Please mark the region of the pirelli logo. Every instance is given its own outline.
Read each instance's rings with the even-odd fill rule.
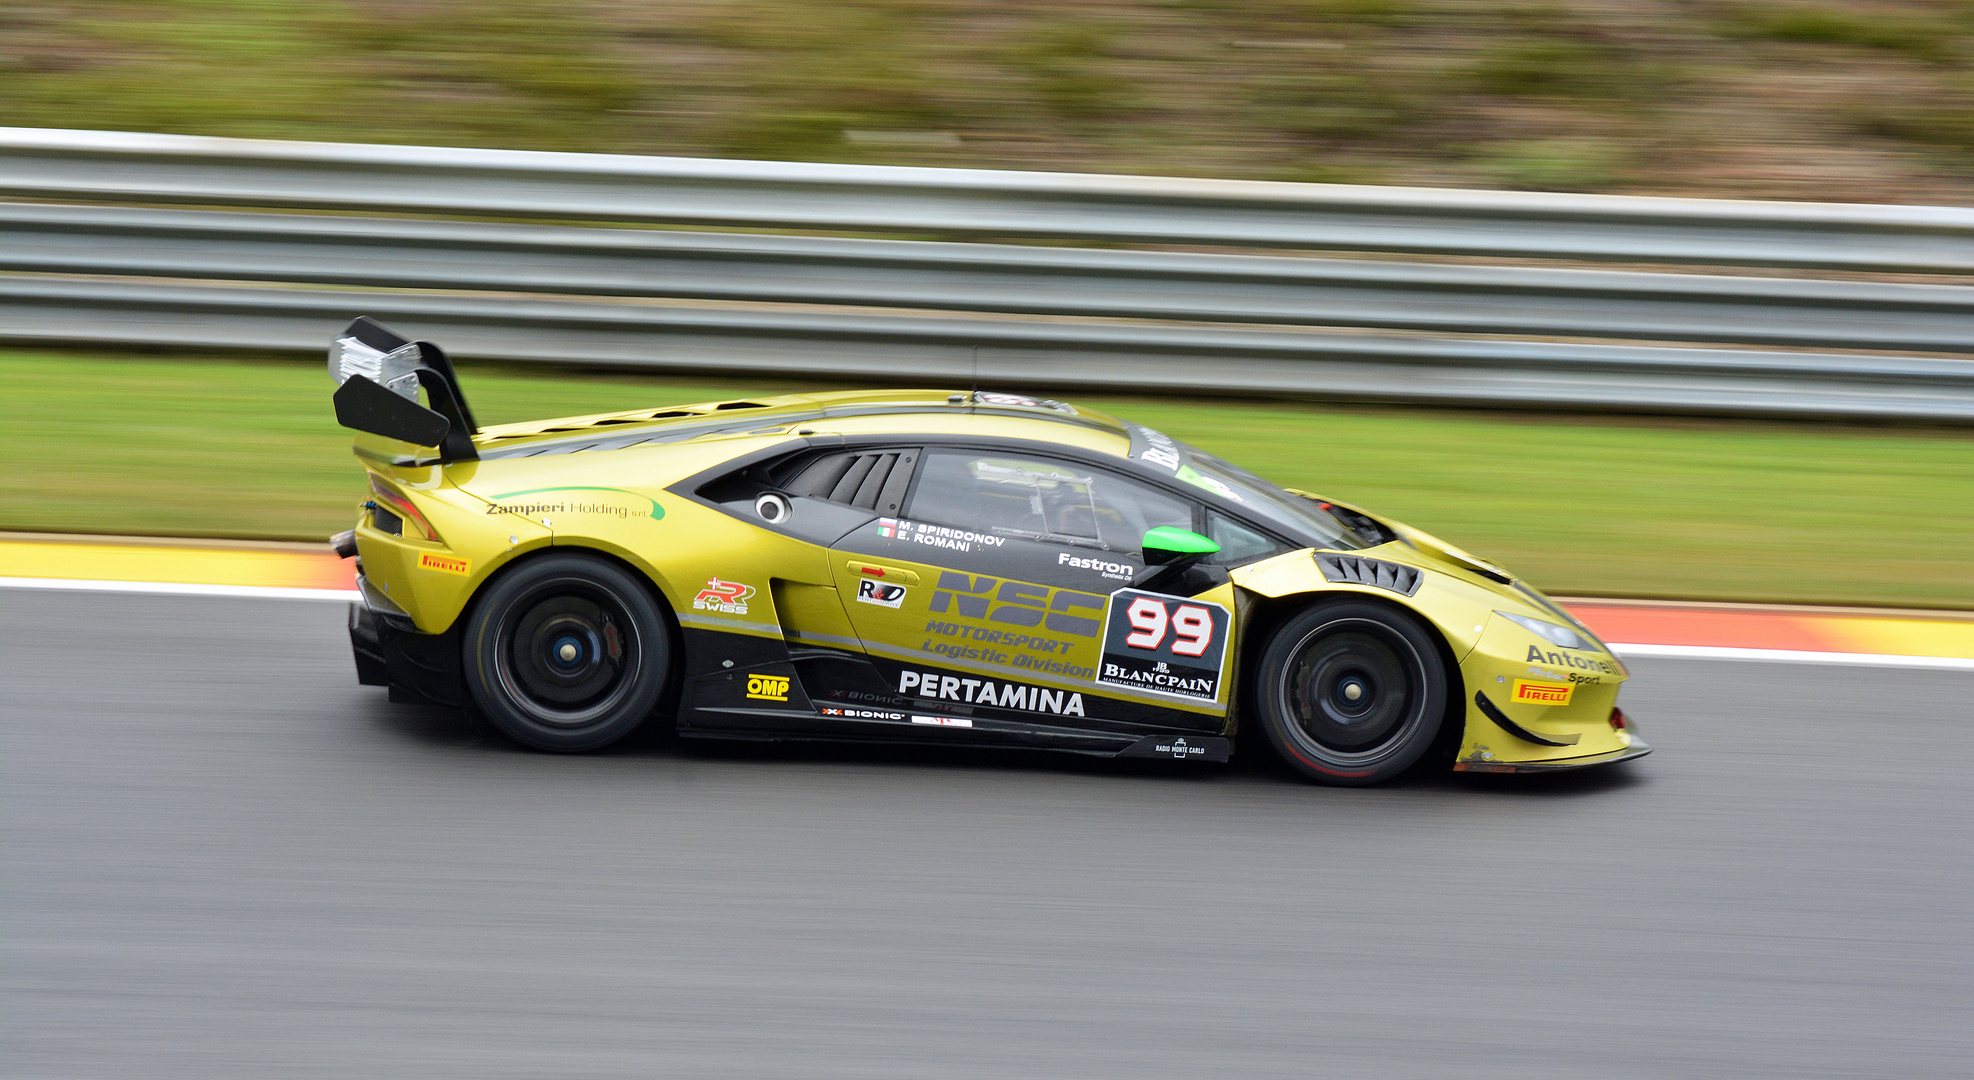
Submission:
[[[1571,684],[1563,684],[1516,680],[1511,701],[1522,704],[1533,704],[1549,706],[1565,706],[1569,704],[1575,687]]]
[[[420,568],[464,576],[470,572],[470,560],[451,556],[428,553],[421,553],[419,563]]]

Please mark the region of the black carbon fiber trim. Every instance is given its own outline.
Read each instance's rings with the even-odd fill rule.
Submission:
[[[1313,557],[1327,580],[1334,583],[1349,583],[1378,587],[1409,597],[1416,593],[1423,579],[1423,572],[1413,567],[1356,556],[1317,551]]]
[[[1532,732],[1511,720],[1481,692],[1477,691],[1475,695],[1475,703],[1489,719],[1513,736],[1535,744],[1556,747],[1575,745],[1581,737],[1573,735],[1566,740],[1552,739]]]

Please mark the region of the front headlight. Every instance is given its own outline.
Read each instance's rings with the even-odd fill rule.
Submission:
[[[1588,639],[1573,628],[1521,615],[1498,611],[1496,614],[1512,621],[1554,645],[1568,649],[1601,651],[1596,643]]]

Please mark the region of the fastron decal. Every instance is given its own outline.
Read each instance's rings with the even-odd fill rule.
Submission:
[[[712,578],[693,600],[692,605],[693,609],[741,616],[748,614],[748,601],[756,592],[756,588],[741,583]]]
[[[901,694],[911,692],[921,698],[953,701],[1069,716],[1085,716],[1081,693],[1048,689],[1009,682],[997,683],[993,680],[947,676],[934,673],[907,670],[901,673],[898,690]]]
[[[1166,693],[1206,701],[1217,701],[1231,612],[1220,604],[1123,588],[1112,595],[1097,682]]]
[[[912,724],[961,728],[972,728],[972,722],[969,718],[957,717],[918,715],[912,715],[911,720]]]
[[[1136,568],[1130,565],[1091,557],[1082,557],[1066,552],[1058,553],[1058,566],[1064,566],[1095,571],[1105,578],[1128,582],[1136,575]]]

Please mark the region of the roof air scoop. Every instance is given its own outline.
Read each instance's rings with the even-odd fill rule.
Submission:
[[[338,422],[343,426],[416,445],[438,447],[440,461],[472,460],[478,457],[471,436],[478,431],[449,361],[436,344],[409,341],[366,317],[359,317],[331,344],[328,355],[329,372],[338,385],[334,398]],[[419,388],[423,388],[431,407],[419,404]]]

